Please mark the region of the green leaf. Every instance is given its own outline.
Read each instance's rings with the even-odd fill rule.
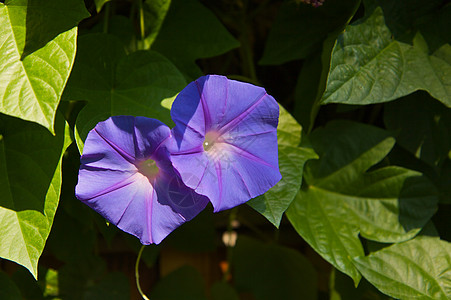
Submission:
[[[104,5],[108,2],[113,1],[111,0],[94,0],[94,1],[96,8],[97,12],[100,12]]]
[[[150,49],[158,34],[165,18],[169,9],[172,0],[146,0],[144,4],[145,9],[144,12],[144,18],[146,30],[146,36],[144,42],[145,42],[144,49]]]
[[[451,200],[450,185],[449,185],[451,174],[449,167],[451,162],[449,156],[451,149],[451,110],[428,95],[423,92],[418,92],[387,104],[384,108],[384,121],[386,128],[397,133],[397,143],[404,148],[399,150],[397,155],[391,155],[391,160],[398,164],[403,163],[405,167],[408,162],[407,160],[411,156],[412,163],[409,163],[418,170],[425,172],[434,182],[440,191],[441,201],[448,204]],[[415,157],[421,160],[422,161],[415,161]],[[412,153],[409,157],[408,151]]]
[[[183,224],[167,237],[166,244],[177,250],[187,252],[209,252],[214,251],[217,247],[217,233],[215,229],[215,225],[212,212],[210,207],[209,207],[201,212],[192,220]],[[202,235],[198,233],[202,231]]]
[[[44,299],[43,290],[43,284],[42,280],[43,270],[40,265],[39,267],[38,274],[39,278],[39,282],[34,278],[28,270],[22,267],[17,268],[11,276],[11,278],[19,289],[24,300],[25,299],[34,299],[39,300]]]
[[[317,252],[338,269],[352,277],[357,284],[361,276],[353,264],[352,257],[363,256],[363,249],[358,234],[368,239],[387,243],[403,241],[414,237],[428,221],[436,210],[437,197],[434,187],[420,173],[399,167],[391,166],[368,171],[373,166],[379,162],[387,155],[394,145],[394,139],[386,132],[375,127],[347,121],[330,122],[325,128],[316,130],[311,136],[311,143],[321,159],[308,162],[304,171],[306,184],[287,211],[287,216],[297,231]]]
[[[303,62],[302,68],[299,74],[295,90],[295,101],[293,114],[300,122],[306,132],[310,133],[314,126],[315,120],[321,106],[320,100],[326,88],[327,77],[329,72],[332,52],[337,38],[340,35],[351,20],[351,17],[355,14],[359,7],[360,1],[355,2],[354,10],[346,21],[327,34],[323,40],[321,50],[313,53],[307,57]]]
[[[414,46],[395,40],[385,23],[382,9],[376,8],[372,14],[362,22],[358,22],[347,27],[345,32],[339,37],[333,51],[331,65],[326,89],[321,103],[370,104],[385,102],[407,95],[417,90],[424,90],[449,107],[451,106],[451,48],[450,44],[445,44],[431,55],[428,54],[421,36],[417,35],[414,42]]]
[[[322,42],[332,31],[345,25],[352,17],[360,4],[360,0],[349,0],[345,1],[327,1],[320,7],[316,8],[310,5],[293,1],[285,1],[280,8],[268,36],[263,55],[259,64],[270,65],[281,64],[292,60],[305,58],[316,51],[320,51]]]
[[[297,122],[283,106],[279,105],[279,123],[277,129],[277,137],[279,145],[295,147],[299,146],[301,142],[301,137],[302,129],[301,125]]]
[[[186,83],[183,76],[170,61],[156,52],[146,51],[140,51],[127,55],[120,41],[113,36],[104,34],[91,34],[79,37],[79,48],[74,68],[65,91],[65,98],[71,100],[84,100],[89,102],[80,112],[76,121],[76,134],[77,142],[80,152],[83,146],[83,142],[90,130],[100,121],[104,120],[113,115],[127,115],[142,116],[159,119],[168,125],[172,124],[168,109],[162,106],[161,102],[169,98],[174,98],[177,93],[185,87]]]
[[[0,200],[0,218],[2,222],[0,229],[0,256],[13,261],[24,266],[36,277],[38,260],[42,252],[51,228],[59,199],[61,187],[61,163],[63,154],[70,143],[70,136],[69,129],[61,115],[57,115],[55,130],[56,136],[52,136],[48,131],[38,125],[7,116],[0,115],[0,189],[2,193]]]
[[[303,127],[306,132],[309,132],[313,126],[317,111],[319,110],[320,104],[318,104],[323,91],[319,91],[321,85],[325,88],[326,76],[322,73],[328,73],[329,69],[324,67],[322,61],[322,55],[319,53],[305,59],[298,77],[295,89],[295,101],[293,114]],[[329,57],[333,47],[329,47],[330,49],[328,57]],[[324,47],[322,51],[327,51]]]
[[[211,300],[238,300],[240,299],[235,289],[228,284],[228,283],[220,281],[213,284],[210,291],[211,295]]]
[[[129,278],[124,274],[120,272],[107,273],[104,277],[103,277],[94,285],[89,287],[85,293],[83,299],[86,300],[107,300],[111,299],[120,300],[126,300],[130,299],[130,289]]]
[[[397,143],[431,166],[440,166],[444,160],[448,158],[448,154],[451,149],[451,110],[425,93],[418,92],[387,104],[384,108],[384,122],[387,129],[397,133]]]
[[[437,300],[441,299],[445,300],[451,298],[451,243],[436,238],[419,236],[412,240],[385,248],[366,257],[358,257],[354,260],[356,265],[359,270],[365,277],[370,282],[383,292],[393,297],[403,299],[432,299]]]
[[[274,226],[279,227],[283,214],[289,206],[298,192],[302,182],[302,174],[305,162],[310,159],[318,157],[311,148],[305,147],[298,147],[301,141],[301,127],[293,117],[280,105],[280,113],[278,129],[278,142],[279,168],[283,178],[278,183],[263,195],[250,200],[248,204],[268,219]]]
[[[0,58],[0,112],[23,119],[39,123],[54,133],[54,125],[55,113],[74,61],[76,49],[77,24],[82,19],[89,16],[81,0],[60,1],[56,0],[41,1],[35,0],[17,0],[0,3]]]
[[[97,232],[93,228],[91,219],[87,219],[85,223],[83,223],[67,214],[63,206],[65,201],[63,201],[56,214],[54,221],[54,226],[47,242],[46,247],[52,254],[58,260],[65,263],[73,262],[75,264],[85,260],[92,255],[95,250]],[[79,202],[75,197],[65,198],[63,194],[61,199],[67,199],[71,202]]]
[[[364,278],[360,281],[358,286],[356,288],[351,278],[340,272],[335,269],[333,269],[330,275],[330,280],[329,284],[330,290],[330,300],[353,300],[357,299],[368,300],[384,300],[393,299],[379,291]]]
[[[295,299],[317,299],[317,273],[310,261],[300,253],[292,249],[276,245],[267,245],[251,238],[240,236],[234,249],[232,258],[233,270],[233,277],[237,290],[252,292],[256,300],[265,300],[282,299],[286,300]]]
[[[402,1],[380,0],[365,0],[365,10],[370,12],[380,5],[384,13],[386,24],[397,40],[409,43],[411,42],[416,32],[420,31],[427,41],[430,49],[434,51],[444,44],[451,42],[451,21],[450,17],[451,9],[451,5],[444,5],[444,0],[431,0],[426,2],[422,0],[406,0]]]
[[[1,271],[0,272],[0,299],[9,300],[21,300],[23,299],[19,289],[18,288],[13,281],[9,278],[7,274]]]
[[[59,293],[58,276],[58,271],[57,271],[53,269],[48,269],[46,270],[45,271],[45,277],[43,281],[45,285],[44,291],[43,292],[43,296],[46,297],[51,298],[55,298],[57,297]]]
[[[60,296],[63,300],[74,300],[85,299],[85,295],[87,295],[91,289],[95,289],[95,287],[105,276],[106,263],[102,258],[94,255],[91,255],[80,261],[72,261],[63,265],[58,271],[58,284]],[[122,284],[118,285],[122,287]]]
[[[201,275],[194,267],[188,266],[184,266],[174,271],[159,281],[150,294],[150,299],[155,300],[181,299],[186,300],[206,300],[205,291],[205,286],[204,281]]]
[[[153,49],[161,53],[167,57],[186,75],[191,79],[195,79],[203,74],[195,63],[196,59],[212,57],[219,55],[239,46],[239,42],[231,35],[219,21],[213,13],[196,0],[174,0],[171,4],[169,11],[157,37],[153,45]]]
[[[121,40],[123,45],[125,48],[127,53],[130,53],[136,51],[136,38],[135,29],[132,21],[130,18],[120,15],[113,15],[108,18],[107,28],[106,32],[105,31],[105,22],[99,22],[89,30],[89,33],[102,33],[107,33],[115,36]],[[63,100],[65,100],[63,96]]]

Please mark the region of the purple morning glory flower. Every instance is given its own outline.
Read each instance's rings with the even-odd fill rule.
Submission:
[[[192,189],[185,186],[175,172],[169,160],[165,143],[170,137],[170,129],[160,121],[143,117],[115,116],[99,123],[90,131],[85,142],[76,190],[76,197],[88,205],[122,230],[138,237],[142,244],[160,243],[167,235],[184,222],[191,219],[204,209],[208,202],[207,197],[196,194]]]
[[[224,76],[211,75],[202,77],[191,83],[179,93],[172,106],[171,116],[176,125],[172,130],[173,138],[169,147],[173,166],[179,173],[184,183],[199,194],[207,196],[213,204],[215,212],[234,207],[264,193],[277,183],[281,178],[278,165],[277,129],[279,112],[278,103],[262,88],[249,84],[228,79]]]

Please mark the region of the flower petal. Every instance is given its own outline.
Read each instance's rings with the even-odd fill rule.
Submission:
[[[262,88],[245,83],[229,80],[224,76],[211,75],[202,77],[188,85],[177,97],[172,106],[171,115],[176,125],[173,129],[173,141],[170,146],[171,160],[186,185],[192,188],[198,193],[207,196],[213,204],[215,212],[233,207],[264,193],[278,182],[281,178],[278,166],[277,129],[279,111],[277,102]],[[203,144],[209,132],[213,132],[218,138],[204,150]]]
[[[197,194],[182,183],[168,158],[165,142],[170,136],[170,129],[160,121],[143,117],[115,116],[97,125],[88,135],[81,160],[82,164],[79,173],[79,179],[76,189],[76,197],[95,210],[111,223],[123,230],[138,237],[143,244],[158,243],[176,228],[186,221],[191,219],[204,209],[208,202],[208,198]],[[155,177],[151,177],[140,169],[141,163],[150,159],[154,160],[158,168]]]
[[[123,116],[114,116],[104,121],[98,123],[94,129],[90,131],[86,140],[81,159],[81,163],[86,166],[94,167],[104,169],[128,171],[136,171],[135,163],[140,160],[152,156],[159,147],[170,135],[170,129],[160,121],[153,119],[143,117]]]

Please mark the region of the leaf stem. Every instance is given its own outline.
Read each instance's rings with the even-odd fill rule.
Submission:
[[[139,292],[141,296],[144,300],[150,300],[143,292],[140,285],[139,280],[139,265],[143,251],[145,247],[145,245],[142,245],[139,251],[135,266],[135,273],[136,285]]]
[[[109,2],[107,2],[103,5],[105,5],[104,20],[103,27],[103,31],[104,33],[108,33],[109,23],[110,16],[111,12],[111,3]]]
[[[241,35],[239,36],[239,40],[241,45],[240,50],[241,58],[243,62],[242,67],[243,65],[243,73],[248,77],[254,82],[259,82],[257,77],[252,47],[250,43],[250,34],[249,30],[250,26],[248,24],[249,21],[246,16],[247,2],[246,0],[243,10],[241,21]]]
[[[145,39],[145,31],[144,12],[143,5],[142,1],[144,0],[138,0],[139,10],[139,17],[140,29],[141,45],[140,49],[144,49]]]

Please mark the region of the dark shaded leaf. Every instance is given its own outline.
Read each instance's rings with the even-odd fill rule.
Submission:
[[[233,276],[236,286],[239,291],[251,291],[257,300],[265,300],[282,299],[286,300],[295,299],[316,299],[317,295],[317,275],[316,271],[308,260],[300,253],[295,250],[276,245],[267,245],[256,240],[240,236],[234,249],[232,258],[233,268]]]

